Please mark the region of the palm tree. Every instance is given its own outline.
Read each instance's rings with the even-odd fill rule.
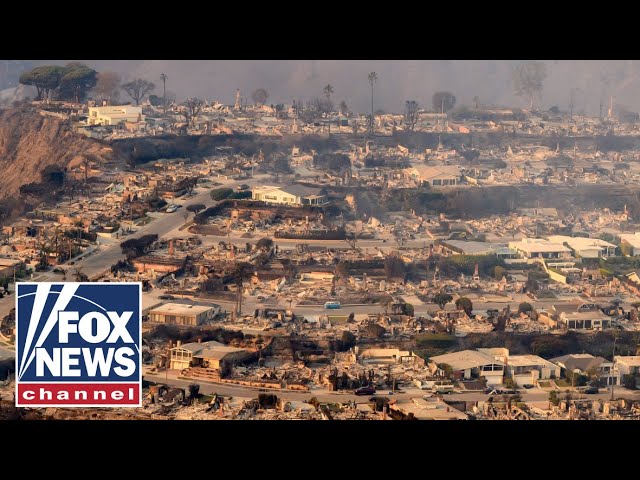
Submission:
[[[327,99],[327,108],[330,112],[332,109],[331,99],[331,95],[334,91],[333,88],[331,84],[327,84],[324,88],[323,91]],[[331,119],[329,117],[328,127],[328,131],[330,137],[330,129]]]
[[[331,96],[334,92],[334,90],[331,84],[327,84],[324,88],[323,90],[324,94],[327,98],[328,102],[332,101],[330,99]]]
[[[166,81],[168,77],[165,73],[161,73],[160,78],[162,80],[163,84],[163,113],[166,114],[166,108],[167,104],[166,103]]]
[[[370,129],[371,133],[373,133],[374,111],[374,102],[373,87],[374,85],[377,81],[377,76],[376,72],[370,72],[368,75],[368,80],[370,84],[371,88],[371,110],[370,125]]]

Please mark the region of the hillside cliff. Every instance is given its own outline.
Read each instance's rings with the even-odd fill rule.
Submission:
[[[63,121],[53,117],[42,115],[35,111],[24,109],[9,109],[0,111],[0,200],[17,196],[22,185],[41,181],[41,174],[47,166],[66,167],[72,162],[76,163],[86,157],[92,162],[100,163],[109,160],[113,157],[111,148],[96,141],[75,133]]]

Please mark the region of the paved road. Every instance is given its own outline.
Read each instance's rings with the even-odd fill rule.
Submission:
[[[168,383],[162,374],[158,375],[153,375],[145,374],[143,379],[160,383],[167,383],[172,386],[176,386],[187,389],[190,383],[198,383],[200,386],[200,392],[206,394],[217,393],[221,395],[239,397],[256,398],[260,392],[259,388],[248,387],[232,385],[207,383],[197,380],[191,381],[168,378]],[[297,400],[301,401],[308,400],[315,396],[319,401],[328,402],[346,402],[351,400],[355,400],[360,402],[365,401],[371,396],[358,396],[350,393],[332,392],[325,390],[313,390],[306,392],[283,391],[275,389],[263,389],[270,393],[274,393],[279,397],[289,400]],[[395,394],[393,398],[409,398],[419,396],[421,392],[416,392],[412,394],[408,393]]]
[[[169,377],[167,382],[163,375],[154,375],[144,374],[145,380],[153,381],[187,389],[190,384],[195,382],[200,385],[200,392],[204,394],[217,393],[224,396],[255,398],[261,392],[259,388],[231,385],[206,383],[198,380],[190,381],[177,379]],[[287,400],[305,401],[315,397],[322,402],[345,402],[354,400],[360,403],[366,402],[370,395],[364,396],[358,396],[351,393],[337,392],[329,392],[325,390],[313,390],[306,392],[281,391],[276,389],[267,389],[267,391]],[[548,402],[549,392],[537,388],[530,390],[521,389],[520,392],[524,402]],[[469,401],[486,401],[490,396],[480,392],[450,394],[444,397],[448,400]],[[387,390],[379,390],[376,395],[385,396],[396,399],[420,398],[430,392],[412,389],[389,396]],[[627,398],[640,399],[640,391],[631,391],[621,388],[615,388],[615,398]],[[574,399],[579,397],[593,400],[607,400],[611,397],[609,390],[593,395],[588,395],[573,393]]]

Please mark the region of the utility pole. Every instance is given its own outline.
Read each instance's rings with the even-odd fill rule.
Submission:
[[[570,91],[569,105],[570,113],[570,121],[573,121],[573,113],[575,102],[575,97],[576,89],[572,88]]]
[[[602,99],[600,99],[599,110],[599,119],[601,122],[603,118],[602,115],[603,106]]]

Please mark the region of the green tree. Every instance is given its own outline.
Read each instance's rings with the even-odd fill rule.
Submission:
[[[200,384],[191,384],[188,386],[189,394],[189,398],[194,399],[199,397]]]
[[[344,351],[348,351],[348,350],[356,345],[356,336],[351,332],[347,330],[346,330],[342,333],[341,342],[342,350]]]
[[[517,386],[516,382],[510,377],[505,377],[504,382],[504,386],[508,389],[515,389]]]
[[[445,377],[447,378],[451,378],[453,374],[453,368],[450,364],[442,363],[437,365],[438,368],[442,370]]]
[[[494,277],[496,280],[500,280],[504,277],[505,277],[507,270],[503,267],[499,265],[498,265],[494,267]]]
[[[163,105],[164,99],[161,97],[153,94],[148,96],[148,98],[151,105],[155,107],[158,107]]]
[[[74,62],[69,64],[64,68],[64,73],[60,80],[59,89],[59,98],[67,100],[77,103],[83,102],[88,92],[96,86],[97,80],[97,72],[84,64]]]
[[[621,377],[621,382],[624,387],[628,389],[632,389],[632,390],[636,388],[636,379],[634,375],[630,374],[626,374]]]
[[[204,204],[191,204],[187,206],[186,205],[186,210],[190,212],[192,212],[196,214],[205,209],[206,208]]]
[[[27,72],[22,73],[19,79],[20,84],[35,86],[37,93],[36,99],[37,101],[50,99],[50,92],[58,88],[61,79],[65,72],[65,68],[61,66],[39,66]]]
[[[453,297],[449,294],[441,292],[435,294],[432,300],[435,304],[439,305],[441,309],[444,309],[445,305],[453,300]]]
[[[219,188],[211,190],[210,195],[213,200],[218,201],[223,200],[229,197],[233,192],[233,190],[229,188]]]
[[[549,393],[549,401],[552,405],[556,406],[559,405],[560,401],[557,391],[553,390]]]
[[[403,310],[403,314],[410,316],[414,316],[415,314],[415,310],[413,305],[408,303],[404,303],[402,308]]]
[[[589,380],[588,376],[584,375],[580,373],[567,370],[565,374],[567,380],[572,386],[576,387],[581,386],[585,386]]]
[[[465,297],[460,297],[456,300],[455,304],[457,308],[462,310],[469,316],[473,315],[472,314],[473,306],[472,302],[469,298]]]
[[[404,279],[406,272],[406,267],[402,259],[394,255],[390,255],[384,259],[384,268],[385,274],[387,279],[391,280],[395,278],[400,278]]]
[[[270,250],[273,246],[274,243],[272,239],[268,237],[265,237],[261,239],[256,243],[256,247],[261,250],[266,251]]]
[[[518,309],[518,313],[529,313],[533,311],[534,309],[532,305],[530,303],[526,302],[523,302],[519,304]]]

